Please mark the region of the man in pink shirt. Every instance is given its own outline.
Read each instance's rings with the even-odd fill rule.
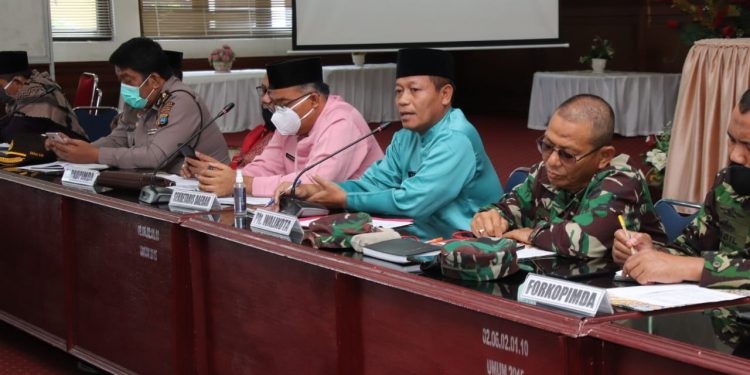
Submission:
[[[243,168],[245,186],[248,193],[257,196],[272,196],[276,187],[283,181],[291,182],[302,169],[337,151],[371,130],[359,111],[344,101],[341,97],[329,94],[328,86],[322,82],[322,68],[319,58],[303,58],[276,63],[266,66],[269,82],[268,98],[273,115],[271,120],[277,129],[269,143],[261,154]],[[334,181],[341,181],[360,177],[369,166],[383,157],[383,153],[374,138],[370,137],[309,171],[302,178],[302,182],[311,183],[310,176],[318,175]],[[210,166],[198,172],[192,169],[200,183],[200,190],[215,193],[220,196],[229,195],[233,188],[235,173],[231,168],[201,153],[198,158]]]

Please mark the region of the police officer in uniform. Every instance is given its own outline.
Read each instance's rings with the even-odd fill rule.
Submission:
[[[64,143],[49,141],[45,144],[56,153],[60,159],[76,163],[100,163],[124,169],[141,168],[153,169],[158,166],[183,143],[210,120],[212,116],[201,99],[195,96],[194,92],[173,75],[166,56],[159,44],[148,38],[134,38],[122,44],[108,59],[115,67],[115,72],[121,83],[120,94],[126,104],[135,109],[136,119],[135,123],[121,122],[108,136],[91,143],[71,139]],[[209,155],[225,164],[229,162],[227,145],[217,125],[211,124],[191,145],[198,152]],[[181,156],[163,168],[172,173],[178,173],[183,162]]]

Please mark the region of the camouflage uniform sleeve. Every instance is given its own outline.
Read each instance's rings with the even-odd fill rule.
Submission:
[[[541,167],[541,163],[532,167],[526,180],[509,191],[501,198],[499,202],[481,208],[479,212],[494,209],[498,211],[502,217],[508,221],[510,230],[521,228],[529,225],[524,225],[525,222],[530,222],[531,218],[531,210],[534,200],[534,185]]]
[[[554,251],[560,255],[583,259],[604,257],[609,255],[614,239],[614,233],[620,226],[617,216],[622,214],[632,230],[640,230],[640,219],[652,206],[648,201],[645,184],[640,173],[613,169],[604,176],[599,176],[586,188],[577,211],[569,220],[553,215],[549,222],[538,222],[530,238],[533,246]]]
[[[750,260],[739,256],[738,254],[729,254],[716,251],[707,251],[702,254],[705,260],[703,272],[701,276],[700,285],[704,287],[736,289],[750,289]]]

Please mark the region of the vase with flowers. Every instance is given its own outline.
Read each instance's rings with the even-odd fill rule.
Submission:
[[[220,48],[214,49],[211,53],[208,58],[209,63],[214,68],[216,72],[230,72],[232,64],[235,58],[235,54],[229,45],[224,45]]]
[[[612,59],[615,51],[609,40],[601,38],[599,35],[593,38],[591,47],[587,53],[579,58],[579,62],[586,65],[591,65],[592,69],[595,73],[603,73],[606,66],[607,61]]]
[[[663,130],[655,135],[651,135],[646,138],[646,142],[650,149],[643,155],[645,164],[650,167],[646,174],[646,179],[648,184],[653,187],[661,188],[663,184],[671,133],[671,122],[667,124]]]
[[[680,38],[683,43],[689,46],[693,45],[695,41],[708,38],[738,38],[746,36],[750,30],[750,2],[742,0],[657,0],[669,4],[673,7],[689,15],[692,20],[681,23],[676,20],[667,20],[667,27],[680,30]]]

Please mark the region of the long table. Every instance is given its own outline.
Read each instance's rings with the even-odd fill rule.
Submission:
[[[606,373],[621,366],[609,348],[618,343],[606,334],[619,322],[642,318],[644,314],[621,311],[609,316],[583,318],[515,302],[515,290],[522,279],[521,275],[499,282],[471,284],[401,272],[366,263],[349,254],[317,250],[284,242],[232,226],[232,213],[208,216],[179,214],[136,203],[132,197],[93,194],[62,186],[58,183],[0,171],[0,190],[5,194],[0,206],[8,224],[0,227],[0,319],[113,373],[169,374],[298,373],[322,374],[337,373],[482,373],[497,374],[568,373]],[[737,364],[750,365],[750,360],[736,359]]]

